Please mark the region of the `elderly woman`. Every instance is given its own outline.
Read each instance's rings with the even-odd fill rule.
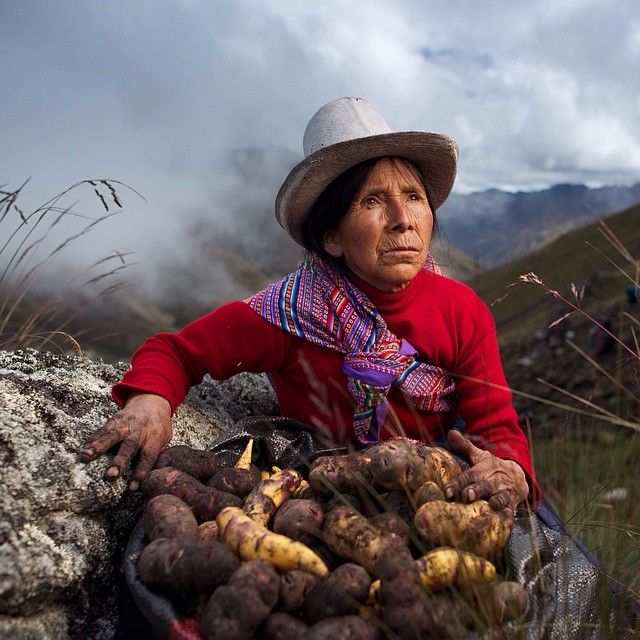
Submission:
[[[513,509],[536,490],[527,441],[519,427],[501,365],[493,321],[487,308],[468,286],[442,276],[428,253],[436,225],[436,211],[451,191],[456,173],[457,147],[446,135],[418,131],[393,133],[377,111],[362,98],[345,97],[325,105],[311,118],[304,136],[305,159],[289,173],[276,198],[276,216],[282,227],[307,250],[298,270],[246,300],[228,303],[197,319],[175,334],[163,333],[148,339],[133,357],[131,368],[113,389],[113,397],[123,408],[89,439],[82,460],[91,461],[122,441],[105,477],[115,480],[138,455],[129,488],[136,489],[171,438],[171,416],[191,385],[199,383],[206,372],[219,381],[242,371],[270,372],[282,415],[299,420],[341,443],[367,444],[401,434],[428,442],[446,438],[450,447],[468,460],[471,466],[446,488],[446,497],[472,501],[483,496],[497,509]]]

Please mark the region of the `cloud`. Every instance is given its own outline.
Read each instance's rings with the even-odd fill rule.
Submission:
[[[394,129],[426,129],[448,132],[458,140],[461,150],[458,191],[500,187],[531,189],[563,181],[586,181],[593,185],[636,182],[640,174],[640,142],[638,57],[640,53],[640,10],[632,0],[621,0],[614,8],[603,0],[570,0],[527,3],[392,0],[301,2],[293,0],[241,0],[237,2],[158,0],[102,3],[29,1],[0,4],[0,37],[3,43],[2,76],[10,95],[0,103],[0,118],[4,125],[0,181],[16,184],[33,175],[28,192],[37,203],[79,179],[96,175],[120,178],[143,192],[150,204],[128,199],[128,221],[99,238],[103,245],[158,251],[159,244],[169,245],[192,212],[208,212],[212,222],[235,214],[215,196],[229,183],[224,164],[230,150],[257,148],[287,150],[289,158],[300,158],[303,128],[317,107],[341,95],[362,95],[377,106]],[[265,199],[272,198],[290,165],[268,171],[274,185],[261,187]]]

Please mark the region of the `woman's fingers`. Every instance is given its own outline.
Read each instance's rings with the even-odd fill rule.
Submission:
[[[497,511],[507,510],[512,513],[516,508],[518,503],[517,501],[514,502],[513,491],[506,489],[500,489],[491,495],[488,500],[491,507]]]
[[[464,458],[469,461],[472,465],[477,463],[482,456],[487,452],[477,447],[457,429],[451,429],[447,435],[447,442],[450,448]]]
[[[120,476],[123,471],[129,464],[137,453],[140,448],[141,444],[136,437],[127,437],[124,441],[117,452],[105,474],[105,477],[110,480],[113,480]]]
[[[507,487],[507,478],[492,477],[483,479],[478,477],[478,473],[468,473],[474,470],[470,469],[457,477],[458,482],[454,484],[452,481],[445,489],[445,497],[449,498],[458,497],[465,502],[472,502],[479,499],[486,499],[494,509],[499,511],[511,505],[513,495],[513,491]],[[453,493],[447,491],[452,484]]]
[[[123,409],[118,412],[89,438],[80,456],[82,462],[90,462],[104,454],[117,444],[122,443],[104,475],[106,479],[113,480],[120,477],[137,455],[139,458],[129,486],[135,491],[155,464],[160,452],[171,441],[171,406],[165,398],[154,394],[142,393],[132,393]]]
[[[104,426],[97,430],[90,438],[87,442],[84,449],[81,453],[81,462],[89,462],[104,454],[119,442],[123,440],[129,435],[130,431],[129,425],[116,414],[106,422]]]
[[[515,462],[498,458],[489,452],[478,448],[459,432],[452,429],[448,435],[448,442],[451,448],[469,460],[472,466],[451,480],[444,488],[445,498],[450,499],[457,498],[469,503],[479,499],[487,499],[494,510],[515,509],[520,501],[525,499],[528,493],[528,486],[524,472]]]
[[[471,489],[479,481],[478,471],[472,467],[460,473],[444,486],[444,490],[445,498],[449,500],[461,496],[461,492],[468,487]]]
[[[138,463],[131,477],[129,484],[129,489],[132,491],[136,491],[142,483],[148,474],[154,467],[156,462],[163,447],[159,447],[159,448],[147,446],[141,450]]]

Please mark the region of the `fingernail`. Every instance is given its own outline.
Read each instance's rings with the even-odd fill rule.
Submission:
[[[446,499],[450,499],[454,497],[454,489],[450,487],[449,487],[445,489],[445,495]]]
[[[117,466],[113,466],[109,468],[108,468],[106,472],[106,476],[109,478],[117,478],[119,474],[119,470]]]
[[[477,497],[476,491],[474,489],[470,489],[467,493],[468,500],[471,502],[475,501]]]
[[[81,455],[89,457],[91,457],[93,456],[95,452],[94,449],[90,448],[87,448],[81,452]]]
[[[132,491],[137,491],[139,488],[140,484],[138,481],[134,480],[135,481],[130,482],[129,486],[129,490]]]

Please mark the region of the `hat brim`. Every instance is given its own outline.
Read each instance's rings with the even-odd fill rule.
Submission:
[[[325,188],[336,178],[345,171],[359,163],[377,157],[402,157],[412,161],[421,169],[426,180],[432,205],[437,209],[446,199],[452,190],[457,171],[458,149],[454,139],[442,134],[420,131],[405,131],[376,135],[337,143],[323,148],[310,155],[292,169],[280,188],[275,200],[275,216],[280,224],[298,244],[302,244],[300,229],[302,221]]]

